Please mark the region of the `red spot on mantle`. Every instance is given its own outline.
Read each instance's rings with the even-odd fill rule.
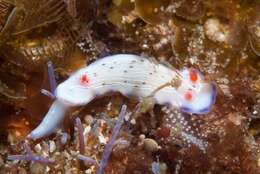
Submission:
[[[187,101],[191,101],[193,97],[192,96],[192,95],[191,91],[189,91],[185,93],[184,96]]]
[[[190,70],[189,77],[190,75],[190,80],[194,83],[198,80],[198,76],[196,71],[194,70]]]
[[[81,85],[85,85],[89,83],[89,79],[87,75],[85,74],[83,74],[80,78],[80,83]]]

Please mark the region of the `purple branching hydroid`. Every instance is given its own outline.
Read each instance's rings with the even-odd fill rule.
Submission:
[[[39,156],[33,155],[33,153],[31,149],[27,143],[24,143],[25,154],[15,155],[8,155],[7,159],[10,160],[18,160],[31,161],[40,163],[45,164],[50,164],[54,163],[54,160],[52,159],[47,158]]]
[[[117,121],[115,127],[114,127],[109,141],[105,147],[100,164],[97,170],[96,174],[103,174],[103,171],[107,162],[112,151],[112,149],[118,134],[120,130],[122,125],[124,122],[124,120],[126,113],[127,106],[125,105],[122,106],[122,107]]]
[[[48,61],[47,64],[48,74],[50,89],[51,93],[55,96],[55,92],[57,85],[55,77],[53,65],[51,61]]]
[[[80,154],[77,156],[78,159],[84,161],[84,164],[89,166],[90,165],[94,165],[98,166],[98,164],[96,160],[90,157]]]
[[[84,154],[85,152],[85,146],[84,133],[84,129],[82,124],[80,118],[77,117],[75,121],[75,125],[77,129],[78,133],[79,147],[80,154]]]

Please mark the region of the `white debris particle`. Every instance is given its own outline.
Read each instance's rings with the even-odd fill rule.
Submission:
[[[229,79],[227,78],[218,78],[217,81],[219,83],[227,85],[229,84]]]
[[[135,119],[131,119],[130,123],[133,125],[137,124],[136,123],[136,120]]]
[[[130,118],[131,114],[126,114],[124,119],[126,120],[124,121],[128,121]]]
[[[197,56],[191,56],[193,57],[189,57],[191,58],[189,59],[191,64],[193,65],[197,63],[198,59]]]
[[[191,143],[196,145],[201,150],[205,153],[208,145],[208,143],[203,141],[203,140],[196,137],[190,134],[183,132],[181,133],[184,139],[186,139],[186,140],[190,145]]]
[[[234,97],[233,96],[228,85],[226,85],[220,84],[219,86],[220,88],[226,96],[230,97]]]
[[[92,174],[94,172],[90,169],[86,169],[88,170],[85,170],[85,174]]]
[[[158,50],[164,46],[164,45],[168,44],[170,40],[167,38],[162,38],[159,42],[154,45],[154,49]]]
[[[229,115],[228,113],[228,118],[231,122],[237,126],[241,125],[243,119],[245,118],[242,116],[238,113],[230,113]]]
[[[143,134],[142,133],[139,137],[142,142],[145,138],[145,135]]]
[[[99,139],[100,144],[106,144],[107,142],[107,140],[102,133],[99,133],[98,139]]]
[[[150,47],[146,44],[144,44],[142,46],[144,49],[148,49]]]
[[[34,147],[34,150],[38,153],[40,153],[42,150],[42,148],[40,144],[36,144]]]
[[[174,13],[176,13],[176,9],[179,8],[182,3],[182,1],[178,2],[173,2],[168,6],[166,7],[165,12]]]
[[[90,115],[86,115],[84,118],[85,123],[89,125],[93,123],[94,120],[92,116]]]
[[[253,112],[254,115],[257,115],[258,113],[257,109],[256,111],[255,109]]]
[[[112,103],[110,101],[107,105],[106,109],[109,111],[111,110]]]
[[[207,37],[211,40],[215,42],[222,42],[227,43],[229,33],[228,26],[224,24],[223,24],[218,20],[220,19],[215,18],[211,18],[207,20],[204,25],[205,29],[205,33]]]
[[[52,140],[50,141],[49,142],[49,149],[50,153],[54,152],[56,149],[56,145],[54,141]]]
[[[44,171],[49,172],[50,171],[50,167],[48,166],[46,166],[46,170]]]
[[[83,131],[84,136],[88,135],[91,130],[91,126],[90,125],[88,126],[84,126],[84,133]]]

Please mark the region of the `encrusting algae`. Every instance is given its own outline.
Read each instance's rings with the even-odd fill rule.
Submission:
[[[168,174],[213,173],[228,173],[255,174],[260,172],[260,104],[259,85],[260,79],[259,38],[259,1],[223,0],[218,1],[206,0],[158,0],[154,1],[140,0],[109,0],[105,1],[95,0],[51,0],[45,1],[13,0],[0,0],[0,131],[1,135],[0,148],[0,173],[30,173],[34,174],[43,173],[90,173],[128,174],[135,173]],[[100,80],[101,89],[94,85],[91,89],[94,96],[86,103],[70,107],[56,109],[55,116],[64,115],[64,120],[57,122],[43,138],[35,140],[26,138],[40,123],[54,100],[58,100],[60,94],[56,87],[75,77],[76,81],[65,87],[68,91],[60,96],[67,95],[71,85],[78,90],[93,82],[93,78],[101,75],[106,78]],[[201,79],[206,82],[213,82],[217,94],[210,108],[203,114],[195,111],[199,104],[189,105],[189,101],[208,93],[202,90]],[[176,77],[155,87],[159,80],[167,76],[163,70],[154,68],[151,75],[148,66],[161,66],[176,73]],[[78,96],[71,92],[63,101],[84,101],[84,91]],[[164,95],[161,91],[170,88],[178,90],[183,84],[188,90],[179,91],[172,96]],[[86,73],[75,76],[74,72],[98,64],[92,74]],[[118,61],[113,59],[115,55],[125,55],[130,62],[140,60],[140,62],[122,64],[123,58],[119,56]],[[176,107],[154,101],[155,98],[160,100],[176,101]],[[121,76],[125,69],[129,75],[132,69],[135,75]],[[102,83],[107,86],[105,93],[101,93]],[[129,55],[136,55],[137,60],[130,60]],[[190,106],[189,110],[181,109],[181,105]],[[103,67],[102,61],[107,60],[110,64]],[[179,100],[179,93],[186,101]],[[116,87],[115,82],[121,82]],[[136,94],[134,98],[129,94]],[[187,77],[184,72],[189,72]],[[144,97],[139,97],[147,93]]]

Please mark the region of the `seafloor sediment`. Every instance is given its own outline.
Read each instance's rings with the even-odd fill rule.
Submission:
[[[123,174],[219,174],[255,174],[260,173],[260,12],[260,4],[258,0],[138,0],[39,0],[35,1],[25,0],[0,0],[0,165],[0,173],[7,174],[37,174],[48,173],[67,174],[90,173]],[[102,57],[119,53],[129,53],[148,57],[153,61],[177,68],[190,67],[198,69],[217,86],[217,100],[210,113],[205,115],[187,114],[165,106],[155,105],[149,112],[138,112],[138,101],[124,97],[115,92],[94,100],[86,106],[76,107],[68,111],[64,122],[54,134],[38,140],[30,140],[25,137],[40,123],[54,99],[41,93],[42,89],[50,90],[47,62],[52,62],[57,83],[63,82],[76,70]]]

